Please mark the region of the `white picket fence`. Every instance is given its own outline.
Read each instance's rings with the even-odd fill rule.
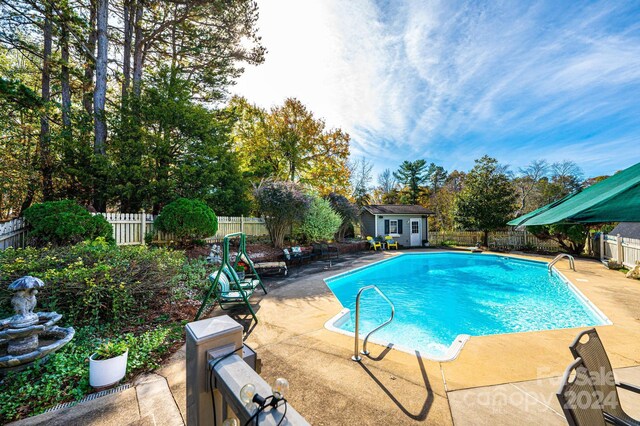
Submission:
[[[9,247],[24,247],[26,243],[26,232],[24,220],[23,218],[19,218],[0,224],[0,249],[5,249]]]
[[[613,260],[629,268],[634,267],[640,260],[640,239],[636,239],[621,237],[619,234],[615,236],[606,234],[604,234],[600,241],[600,257],[602,261]]]
[[[154,232],[153,222],[157,216],[147,213],[97,213],[104,216],[113,228],[113,237],[118,245],[137,245],[143,243],[146,235]],[[206,241],[216,241],[221,239],[227,234],[237,232],[244,232],[249,236],[265,236],[269,234],[262,218],[252,217],[232,217],[218,216],[218,230],[216,235],[208,237]],[[27,231],[24,219],[18,218],[0,225],[0,249],[5,249],[9,247],[26,247],[26,235]],[[167,242],[175,239],[173,235],[160,232],[155,232],[152,239],[156,242]]]
[[[489,247],[510,250],[528,248],[533,248],[543,251],[555,252],[561,250],[559,245],[556,241],[539,239],[525,230],[523,231],[498,231],[489,233]],[[432,245],[437,245],[443,242],[448,241],[457,245],[472,246],[483,242],[483,232],[469,231],[438,231],[434,232],[429,232],[429,240]]]

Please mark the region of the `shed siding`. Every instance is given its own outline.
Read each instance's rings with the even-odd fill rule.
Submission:
[[[399,237],[395,237],[399,244],[406,247],[410,246],[410,218],[420,218],[422,223],[421,228],[422,233],[421,242],[428,239],[428,222],[426,217],[423,218],[416,215],[378,215],[378,235],[385,236],[384,231],[385,229],[384,224],[385,220],[403,220],[402,233]]]
[[[375,234],[375,223],[374,216],[370,213],[365,211],[361,216],[362,227],[361,232],[363,237],[370,236],[375,237],[374,232]]]

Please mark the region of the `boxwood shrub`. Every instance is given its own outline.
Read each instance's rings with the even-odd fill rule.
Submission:
[[[93,215],[85,208],[70,200],[61,200],[36,204],[25,210],[23,215],[29,227],[28,237],[32,245],[43,246],[48,244],[57,245],[71,245],[82,241],[91,240],[102,236],[108,243],[114,243],[111,224],[101,215]]]
[[[211,208],[207,206],[204,202],[197,200],[183,198],[179,198],[164,207],[155,221],[155,227],[160,231],[172,234],[184,245],[216,234],[218,227],[217,217]]]

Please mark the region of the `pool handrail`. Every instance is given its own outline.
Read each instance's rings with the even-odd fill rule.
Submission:
[[[574,271],[576,271],[574,257],[566,253],[559,253],[548,265],[548,271],[551,272],[552,270],[553,265],[559,261],[564,258],[568,258],[570,263],[570,268]]]
[[[356,299],[355,334],[354,351],[353,361],[359,362],[363,359],[359,354],[370,355],[366,348],[369,337],[375,332],[387,325],[393,320],[395,313],[395,307],[389,298],[375,285],[369,285],[361,288],[358,292]],[[369,332],[364,339],[362,352],[359,352],[359,328],[360,306],[360,297],[363,292],[370,289],[374,289],[391,307],[391,314],[389,319]]]

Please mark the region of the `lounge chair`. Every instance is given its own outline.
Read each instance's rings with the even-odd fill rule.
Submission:
[[[602,426],[606,425],[605,416],[600,403],[594,386],[591,380],[589,371],[581,358],[577,358],[567,369],[564,375],[559,389],[556,394],[566,418],[569,426]]]
[[[387,249],[391,249],[392,247],[398,250],[398,242],[394,240],[391,236],[387,235],[386,237],[385,235],[385,240]]]
[[[581,358],[585,366],[589,371],[594,381],[594,387],[601,400],[602,406],[606,420],[614,424],[635,425],[640,425],[640,421],[632,418],[622,408],[617,388],[620,388],[640,394],[640,388],[631,384],[616,382],[611,364],[597,332],[595,329],[589,329],[578,334],[576,338],[569,348],[575,359]]]
[[[382,247],[381,243],[375,240],[370,236],[367,236],[366,238],[370,245],[370,250],[371,248],[375,251],[377,251],[378,248],[382,249]]]
[[[246,289],[238,288],[233,288],[230,278],[222,269],[209,275],[209,279],[214,285],[213,289],[214,299],[218,301],[220,308],[227,311],[231,306],[246,305],[250,312],[254,320],[258,323],[257,317],[249,302],[249,298],[253,294],[255,287]]]

